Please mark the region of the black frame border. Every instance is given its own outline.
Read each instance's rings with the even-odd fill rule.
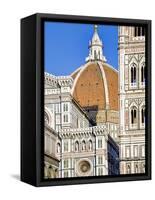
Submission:
[[[27,180],[26,177],[26,173],[24,173],[23,166],[25,166],[25,170],[31,166],[25,161],[23,154],[24,151],[32,151],[23,147],[25,142],[23,135],[25,135],[22,127],[22,123],[26,123],[21,119],[21,180],[36,186],[53,186],[66,185],[85,184],[94,183],[115,182],[130,181],[147,180],[151,179],[151,129],[151,20],[130,19],[116,18],[95,17],[87,16],[63,15],[38,13],[36,14],[22,19],[21,22],[24,22],[32,18],[34,19],[33,24],[35,27],[36,38],[35,39],[35,50],[34,50],[36,54],[35,59],[35,66],[36,74],[37,75],[33,74],[35,80],[31,81],[35,83],[36,89],[35,97],[36,103],[35,107],[36,111],[35,115],[36,129],[34,134],[35,140],[35,162],[32,163],[36,170],[34,177],[35,180],[32,181],[32,177]],[[147,73],[146,86],[146,105],[147,110],[146,115],[146,151],[145,150],[146,158],[146,170],[145,174],[136,174],[113,176],[101,176],[83,177],[61,178],[47,180],[43,179],[44,155],[44,91],[44,21],[59,22],[77,23],[94,24],[121,25],[132,26],[145,26],[146,30],[146,37],[145,41]],[[25,101],[23,98],[23,86],[22,77],[24,76],[22,70],[22,66],[24,66],[23,59],[24,55],[21,53],[21,108],[22,108]],[[23,41],[22,37],[23,29],[21,25],[21,52],[22,52]],[[23,118],[23,115],[29,115],[21,109],[21,117]],[[34,120],[34,116],[27,116],[31,119]],[[30,42],[34,43],[34,41],[28,41],[29,37],[26,42]],[[29,95],[33,95],[32,93]]]

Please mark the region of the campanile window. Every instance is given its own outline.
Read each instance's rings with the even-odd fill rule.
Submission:
[[[145,36],[145,28],[143,27],[135,27],[134,30],[134,36],[137,37],[141,36]]]
[[[144,106],[141,110],[141,122],[142,124],[145,123],[145,108]]]
[[[145,81],[145,63],[143,63],[141,67],[141,82],[144,83]]]
[[[134,62],[131,67],[131,84],[137,83],[136,82],[136,76],[137,78],[136,69],[136,64]]]
[[[133,124],[137,123],[137,108],[134,106],[131,110],[131,124]]]

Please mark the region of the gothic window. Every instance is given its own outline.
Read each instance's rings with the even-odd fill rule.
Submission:
[[[136,83],[137,79],[136,81],[137,77],[136,72],[136,64],[134,62],[131,66],[131,70],[130,68],[131,72],[131,84],[132,84]]]
[[[68,150],[68,141],[64,141],[64,152],[67,152]]]
[[[68,159],[64,160],[64,168],[68,168],[68,160],[66,160]]]
[[[102,139],[98,139],[98,148],[102,148]]]
[[[86,149],[86,143],[83,139],[82,144],[82,150],[85,151]]]
[[[63,108],[64,111],[68,111],[68,104],[66,103],[64,103]]]
[[[68,104],[65,104],[66,108],[65,107],[65,111],[68,111]]]
[[[79,142],[77,140],[75,143],[75,152],[78,152],[79,150]]]
[[[98,164],[102,164],[103,163],[103,159],[102,156],[98,156]]]
[[[57,153],[60,153],[60,143],[57,143]]]
[[[89,140],[89,149],[91,152],[93,148],[92,141],[93,140]]]
[[[66,115],[66,122],[68,122],[68,115]]]
[[[134,30],[134,35],[135,37],[138,36],[138,27],[135,27]]]
[[[131,124],[136,124],[137,122],[137,109],[134,105],[131,110]]]
[[[144,106],[141,110],[141,123],[144,124],[145,122],[145,108]]]
[[[130,156],[130,146],[126,146],[126,158],[129,158]]]
[[[64,104],[63,109],[65,112],[66,110],[66,104]]]
[[[66,122],[68,122],[68,115],[66,113],[63,117],[63,121]]]
[[[144,83],[145,81],[145,63],[143,63],[141,67],[141,82]]]
[[[138,146],[136,144],[134,147],[134,157],[138,157]]]
[[[98,171],[98,175],[100,175],[98,176],[103,175],[103,168],[100,168],[99,166]]]
[[[135,168],[135,173],[138,173],[138,165],[136,163]]]
[[[127,164],[127,174],[131,174],[131,165],[129,164]]]
[[[145,28],[143,27],[135,27],[134,30],[134,36],[136,37],[139,36],[137,37],[141,36],[145,36]]]

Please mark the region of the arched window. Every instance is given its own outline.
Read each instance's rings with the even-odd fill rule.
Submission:
[[[79,142],[77,140],[75,143],[75,152],[78,152],[79,150]]]
[[[143,63],[141,67],[141,82],[144,83],[145,81],[145,63]]]
[[[86,150],[86,143],[83,139],[82,144],[82,149],[83,151]]]
[[[131,110],[131,124],[133,124],[137,123],[137,109],[134,105]]]
[[[57,153],[60,153],[60,143],[57,143]]]
[[[98,139],[98,148],[102,148],[102,139]]]
[[[68,111],[68,104],[66,103],[64,103],[63,108],[64,111]]]
[[[93,148],[92,141],[93,140],[89,140],[89,149],[91,152]]]
[[[68,141],[64,141],[64,152],[68,152]]]
[[[94,58],[96,61],[97,57],[97,53],[95,49],[94,51]]]
[[[134,35],[135,37],[140,36],[145,36],[145,28],[143,27],[135,27],[134,30]]]
[[[142,107],[141,112],[141,122],[142,124],[145,123],[145,107]]]
[[[103,164],[103,157],[102,156],[98,156],[98,164]]]
[[[66,104],[64,104],[63,107],[63,111],[66,111]]]
[[[68,122],[68,115],[66,113],[63,117],[63,121],[66,122]]]
[[[129,163],[127,166],[127,174],[130,174],[131,172],[131,167]]]
[[[98,176],[103,175],[103,168],[100,168],[99,166],[98,171],[98,175],[100,175]]]
[[[135,173],[138,173],[138,165],[136,163],[135,168]]]
[[[132,84],[136,83],[137,79],[136,81],[137,78],[136,69],[136,64],[134,62],[131,66],[131,84]]]

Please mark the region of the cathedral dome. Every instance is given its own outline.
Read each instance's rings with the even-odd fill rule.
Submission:
[[[71,74],[72,78],[74,79],[74,83],[72,89],[72,94],[74,98],[83,108],[89,109],[104,110],[111,110],[118,111],[118,71],[108,64],[104,62],[98,61],[90,61],[81,67]]]

